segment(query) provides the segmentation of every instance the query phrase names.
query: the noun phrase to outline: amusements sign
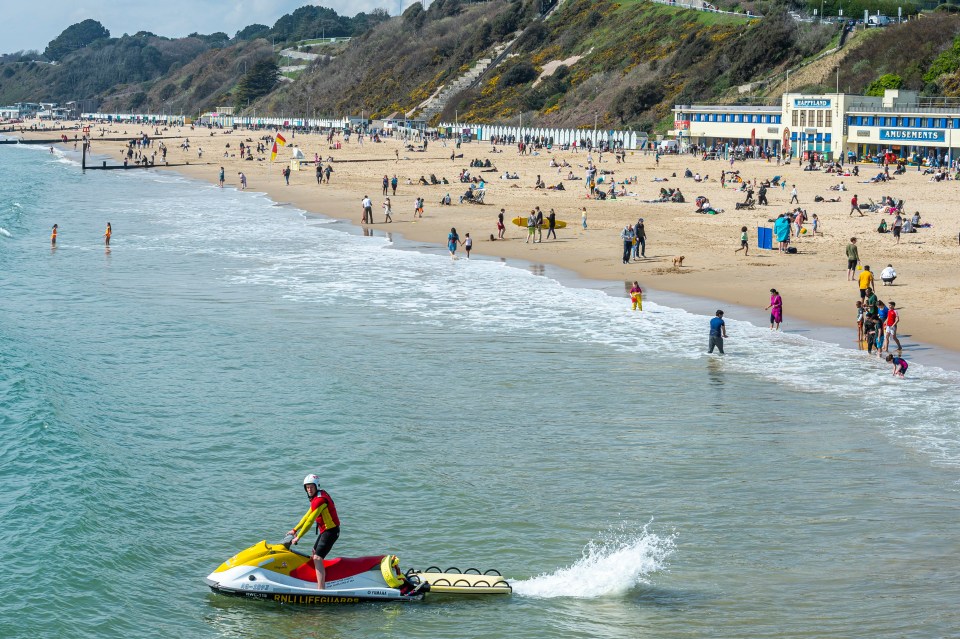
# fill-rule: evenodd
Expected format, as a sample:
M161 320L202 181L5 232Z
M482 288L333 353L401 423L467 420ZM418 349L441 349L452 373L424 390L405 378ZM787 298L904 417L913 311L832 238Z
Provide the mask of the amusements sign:
M689 130L691 122L690 120L675 120L675 130Z
M880 129L880 139L884 141L925 142L945 142L945 131L925 130L895 129Z

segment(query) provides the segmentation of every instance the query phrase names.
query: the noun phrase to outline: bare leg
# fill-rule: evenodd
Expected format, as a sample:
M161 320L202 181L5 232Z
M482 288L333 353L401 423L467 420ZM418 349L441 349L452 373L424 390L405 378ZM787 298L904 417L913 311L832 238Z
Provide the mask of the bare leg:
M319 590L325 590L325 569L323 559L314 553L313 558L316 571L318 587Z

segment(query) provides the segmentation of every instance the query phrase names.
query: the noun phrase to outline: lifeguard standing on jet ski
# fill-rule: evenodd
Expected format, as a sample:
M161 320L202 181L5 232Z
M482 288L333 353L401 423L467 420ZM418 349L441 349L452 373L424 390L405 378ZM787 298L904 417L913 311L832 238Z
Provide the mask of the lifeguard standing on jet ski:
M302 535L306 533L315 520L319 535L314 545L312 558L315 566L318 586L320 590L325 589L325 570L323 561L338 538L340 523L334 502L328 493L320 488L318 475L310 474L303 479L304 488L310 500L310 509L290 533L293 537L292 543L297 544Z

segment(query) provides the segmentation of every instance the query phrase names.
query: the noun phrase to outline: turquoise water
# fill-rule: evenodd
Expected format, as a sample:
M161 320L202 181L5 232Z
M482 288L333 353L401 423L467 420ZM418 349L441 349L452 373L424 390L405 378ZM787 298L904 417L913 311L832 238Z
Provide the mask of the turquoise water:
M630 314L626 298L561 284L526 267L493 260L450 261L441 245L398 248L385 237L363 237L341 223L311 217L263 198L151 172L81 173L72 159L38 149L0 147L0 484L0 550L8 574L0 583L0 636L362 637L413 633L429 637L939 637L960 635L960 535L957 531L960 436L959 374L914 364L903 381L861 354L731 319L725 360L704 354L706 318L646 300L643 317ZM211 595L201 579L227 557L260 539L278 540L306 510L300 479L317 471L336 500L344 526L336 551L348 555L397 553L405 567L435 565L499 569L515 583L512 598L306 610ZM114 225L113 247L107 252L100 239L107 221ZM48 246L51 224L60 224L58 248Z

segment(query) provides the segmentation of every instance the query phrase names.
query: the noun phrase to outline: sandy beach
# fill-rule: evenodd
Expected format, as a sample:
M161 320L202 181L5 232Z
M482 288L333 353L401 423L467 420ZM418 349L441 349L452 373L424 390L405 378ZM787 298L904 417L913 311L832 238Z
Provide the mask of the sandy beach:
M768 190L769 205L738 211L734 205L745 198L738 184L720 188L720 171L732 169L728 161L705 161L690 155L663 155L656 167L654 155L627 151L624 163L616 163L612 154L592 155L593 162L618 182L637 177L625 190L637 195L602 201L587 198L583 179L588 153L543 149L532 155L519 155L516 146L493 146L485 142L463 143L459 149L431 141L426 152L410 151L400 139L358 144L355 135L339 149L330 149L325 136L284 133L288 144L280 149L276 161L243 161L239 155L239 142L255 143L269 131L183 129L160 130L168 150L167 161L184 175L216 184L220 166L224 167L227 188L240 188L240 170L245 174L249 190L264 192L275 201L360 224L362 197L371 197L376 230L399 233L413 241L443 244L451 227L474 238L474 253L557 265L592 279L632 282L654 289L646 297L655 301L657 289L762 309L769 303L769 288L777 288L784 299L785 331L793 319L850 329L851 346L855 344L857 284L847 280L845 246L857 236L861 261L876 274L878 298L895 301L902 312L900 334L905 345L917 340L960 352L960 282L955 275L960 262L959 223L950 207L959 191L954 181L933 182L913 167L890 183L862 184L879 171L874 165L861 164L859 177L804 171L799 163L777 166L775 161L751 160L736 162L732 168L749 181L782 176L787 186ZM807 233L793 243L799 253L790 255L756 249L757 226L772 227L776 216L793 208L788 202L795 184L800 206L820 220L820 234ZM918 212L931 226L903 236L898 246L892 234L877 234L881 213L850 216L850 199L856 193L862 204L886 195L905 200L905 213ZM508 220L527 214L534 205L568 223L555 240L526 244L526 231ZM622 265L621 229L643 217L647 235L646 258ZM293 173L287 186L282 175L295 144L308 159L333 157L331 183L318 185L312 163ZM484 205L457 203L466 186L456 179L463 169L487 181ZM393 224L384 224L382 176L398 177L396 196L392 196ZM120 158L126 147L120 142L98 141L99 127L92 135L92 153ZM154 135L156 130L132 125L108 126L106 137ZM661 187L681 188L687 203L646 203L657 198ZM695 214L695 197L702 195L723 212L717 215ZM504 241L493 241L499 209L506 209L507 231ZM894 286L881 286L878 273L891 263L899 274ZM738 252L741 226L749 228L749 256ZM449 185L418 186L420 176L447 178ZM548 186L563 182L566 191L534 189L538 174ZM490 160L496 172L468 167L473 159ZM425 199L424 218L413 220L415 198ZM700 183L683 177L686 168L707 178ZM49 130L25 133L24 137L51 138ZM587 230L580 226L580 208L587 207ZM517 172L519 180L499 179L505 171ZM447 192L453 201L451 207L438 204ZM829 189L842 181L848 189L842 193ZM190 139L190 149L180 149L181 139ZM817 195L840 202L814 202ZM123 221L113 223L119 240ZM677 256L684 256L683 267L673 266ZM551 168L551 159L571 166ZM564 180L571 171L579 180Z

